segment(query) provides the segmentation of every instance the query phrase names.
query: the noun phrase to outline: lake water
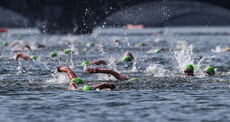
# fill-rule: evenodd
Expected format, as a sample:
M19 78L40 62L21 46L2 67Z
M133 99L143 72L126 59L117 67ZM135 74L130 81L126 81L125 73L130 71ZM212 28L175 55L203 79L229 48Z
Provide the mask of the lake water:
M186 121L230 121L230 52L225 52L223 48L230 47L230 27L183 27L179 28L174 27L170 28L149 28L141 30L130 30L119 28L96 29L91 35L82 36L68 35L45 35L41 34L35 29L9 29L8 35L1 34L0 79L0 121L64 121L98 121L102 122L113 121ZM71 67L78 77L82 78L88 85L104 82L112 82L116 84L115 91L74 91L68 90L69 79L65 73L60 73L55 70L59 66L66 66ZM118 81L112 76L104 74L85 74L81 65L83 61L92 61L102 59L106 61L107 66L95 66L91 65L87 67L110 68L130 78L136 77L140 80L135 82L123 81ZM15 55L24 44L29 44L33 50L22 50L21 52L29 56L34 55L38 56L38 61L25 61L21 59L18 62L14 61ZM195 77L183 77L183 71L188 63L196 64ZM126 51L130 51L135 57L135 61L128 63L122 62L122 56ZM206 77L203 74L204 69L210 65L215 66L216 76ZM5 39L9 44L18 41L19 45L12 47L8 46L4 47L2 43ZM56 58L49 58L50 51L56 51L58 55ZM67 48L74 50L72 54L64 54L63 50ZM158 53L153 53L153 50L163 48L166 52ZM34 48L38 44L45 44L45 48L41 49ZM86 46L92 41L96 46L90 47ZM120 40L120 44L113 43L114 39ZM138 46L139 41L147 45L145 46ZM17 39L18 34L22 34L22 39ZM89 51L84 51L85 47Z

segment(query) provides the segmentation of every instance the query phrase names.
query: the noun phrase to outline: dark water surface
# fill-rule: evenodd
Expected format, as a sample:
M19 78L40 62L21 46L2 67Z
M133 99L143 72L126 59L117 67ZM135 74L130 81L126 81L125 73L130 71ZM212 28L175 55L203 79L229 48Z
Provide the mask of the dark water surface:
M9 44L16 41L21 42L16 47L4 47L1 43L0 70L0 121L88 121L175 121L230 121L230 63L229 52L225 52L223 48L230 47L230 27L215 27L211 28L195 27L191 28L185 27L183 28L152 28L140 30L112 29L96 29L92 35L86 36L60 35L41 35L35 30L28 29L24 30L16 29L10 29L7 38L3 34L0 38L2 40L7 40ZM57 72L55 68L59 66L67 66L71 67L78 77L82 78L87 84L97 84L103 82L112 82L116 84L116 91L72 91L68 90L68 84L69 80L66 74ZM117 81L114 77L103 74L88 74L84 73L81 64L84 60L91 61L101 59L106 61L108 65L99 67L113 69L130 78L135 77L140 80L135 82L123 81ZM38 61L25 61L21 59L17 62L13 60L17 51L23 44L30 44L33 50L27 50L19 51L29 56L38 55ZM182 73L185 67L188 63L196 64L195 77L183 77ZM211 77L205 77L203 74L204 69L210 65L215 66L216 75ZM122 62L122 56L127 51L132 52L135 58L134 62L128 63ZM57 51L58 58L50 58L48 54L52 51ZM72 49L75 53L66 55L62 52L66 48ZM157 48L164 48L166 52L160 53L150 53ZM36 49L35 44L43 43L46 47L43 49ZM144 42L147 46L140 47L136 44L140 42ZM96 46L90 47L86 46L90 42L94 42ZM113 39L119 39L121 44L114 44ZM22 39L17 39L17 33L22 34ZM83 48L89 48L86 53ZM89 67L98 67L90 65Z

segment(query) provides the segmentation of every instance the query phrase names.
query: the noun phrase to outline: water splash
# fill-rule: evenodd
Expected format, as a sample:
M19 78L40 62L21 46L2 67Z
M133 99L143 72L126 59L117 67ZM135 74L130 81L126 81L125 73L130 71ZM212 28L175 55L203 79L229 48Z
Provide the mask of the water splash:
M203 71L206 70L204 69L211 65L212 66L214 66L214 63L211 62L215 61L213 60L218 58L216 56L213 56L209 57L204 57L200 59L196 66L195 73L201 75L203 75Z
M46 82L49 84L65 84L69 83L69 80L66 74L67 73L54 73L56 74L52 74L53 79L52 77L52 79L48 79Z
M167 70L163 68L163 66L159 64L151 64L151 65L147 67L145 72L150 73L154 73L152 74L156 77L165 77L165 76L167 72Z
M172 57L174 60L173 64L177 67L176 68L180 70L181 71L183 71L187 64L194 64L193 46L194 45L188 45L187 42L183 41L178 41L175 43L176 44L172 46L177 47L181 47L181 49L177 49L173 48L173 57Z
M210 51L218 53L225 51L224 50L219 44L217 47L216 45L216 49L213 49Z

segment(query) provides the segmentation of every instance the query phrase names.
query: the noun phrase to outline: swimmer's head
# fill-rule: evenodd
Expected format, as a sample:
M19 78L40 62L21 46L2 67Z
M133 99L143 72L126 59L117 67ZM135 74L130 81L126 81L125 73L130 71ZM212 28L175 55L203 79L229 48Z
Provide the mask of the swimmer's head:
M70 53L72 51L69 49L65 49L64 52L66 54Z
M75 83L78 84L84 84L83 80L80 78L74 78L70 81Z
M3 45L6 46L8 45L8 42L7 41L3 41Z
M81 90L92 90L92 87L88 86L89 85L84 85L83 89Z
M193 65L189 64L188 64L185 69L184 71L184 75L187 76L194 76L194 69Z
M132 58L129 56L124 56L123 59L123 61L132 61Z
M211 66L210 66L206 68L204 72L206 74L204 75L210 76L214 76L215 75L215 71L213 67Z
M86 61L82 61L84 62L80 65L84 67L84 65L87 65L89 63Z
M95 45L93 44L95 43L91 42L86 45L89 47L91 47Z
M86 52L88 51L88 48L86 48L82 49Z
M37 56L32 55L30 58L33 60L37 60Z
M131 82L140 81L136 78L132 78L127 81Z
M57 56L56 51L55 53L54 51L50 53L50 57L52 57L52 58Z
M160 49L156 49L155 48L154 53L160 53L162 51Z
M146 45L142 42L140 42L139 41L138 46L144 46Z

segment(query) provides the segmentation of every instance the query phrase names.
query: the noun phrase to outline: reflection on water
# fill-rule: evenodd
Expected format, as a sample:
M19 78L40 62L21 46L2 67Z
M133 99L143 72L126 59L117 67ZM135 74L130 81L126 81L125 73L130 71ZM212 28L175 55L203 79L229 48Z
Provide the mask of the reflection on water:
M20 43L14 47L4 47L1 45L0 91L1 113L0 120L7 121L62 121L66 120L73 121L85 121L89 120L102 121L163 121L208 121L213 120L218 121L229 120L228 113L230 80L229 73L230 65L229 52L225 52L221 49L230 46L228 30L230 30L228 27L216 27L214 28L152 28L140 30L110 29L96 29L92 35L86 36L62 35L41 35L35 30L11 30L6 37L2 35L1 40L5 40L10 44L16 41ZM77 75L77 76L85 80L87 84L97 84L101 82L114 82L116 85L116 90L111 92L105 91L68 91L68 85L69 79L65 73L58 73L55 68L59 66L70 66ZM103 74L93 74L89 75L83 72L83 68L80 64L84 61L91 61L101 59L105 60L108 65L98 67L113 69L130 78L136 77L140 80L136 82L122 81L116 81L114 77ZM38 55L38 61L14 61L15 54L24 43L31 45L32 50L27 50L19 51L29 56ZM188 63L196 64L195 77L183 77L182 75L184 68ZM209 65L215 66L216 74L214 77L203 77L203 70ZM135 58L135 62L130 63L121 62L123 54L127 51L131 51ZM50 51L56 51L58 56L55 58L49 58ZM66 55L63 50L67 48L72 49L74 53ZM166 51L160 53L155 53L151 50L159 49L162 48ZM37 44L44 44L45 48L39 49L35 48ZM22 39L17 39L18 33L22 34ZM139 41L148 46L138 46ZM89 46L89 42L94 42L96 46ZM114 39L119 40L119 43L114 43ZM89 64L87 67L96 67Z

